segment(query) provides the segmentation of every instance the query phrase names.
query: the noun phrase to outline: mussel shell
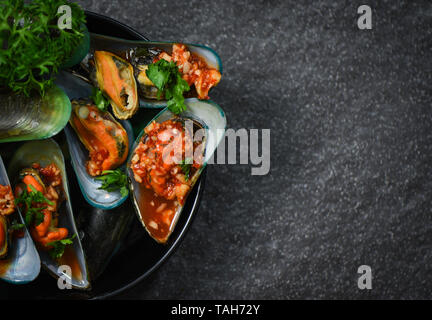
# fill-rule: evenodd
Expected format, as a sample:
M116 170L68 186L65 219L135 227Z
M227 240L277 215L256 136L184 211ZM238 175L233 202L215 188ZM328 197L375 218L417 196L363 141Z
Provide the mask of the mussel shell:
M10 239L8 254L6 260L0 260L0 278L5 281L14 284L25 284L34 280L39 274L41 265L39 256L27 228L25 228L23 238ZM1 156L0 159L0 185L10 185L10 184ZM19 211L18 210L9 217L11 221L15 220L21 224L25 224Z
M119 191L110 192L100 189L102 182L89 175L85 167L85 164L89 157L89 152L81 142L75 132L69 124L65 129L66 137L68 144L72 165L77 177L78 182L82 193L87 202L93 207L105 210L110 210L116 208L126 201L129 196L122 196ZM132 146L134 139L132 126L128 120L119 121L125 129L129 138L129 151Z
M79 139L75 132L70 125L66 125L65 131L73 168L76 174L82 194L88 203L94 207L106 210L114 209L122 204L126 200L128 196L124 197L118 192L113 192L109 193L104 190L99 189L102 183L89 175L85 168L85 164L89 157L89 153ZM64 88L67 94L71 100L90 96L92 92L92 86L88 83L70 73L64 72L60 72L57 78L56 82L60 87ZM119 122L127 132L129 140L129 151L134 141L133 128L128 120L120 120Z
M134 215L132 205L130 201L125 201L122 205L114 209L108 211L99 208L81 207L77 220L78 229L83 232L83 245L87 258L87 262L91 278L95 280L100 276L121 246L125 238L129 233L131 223L134 219Z
M71 246L65 249L71 249L76 258L75 268L72 268L72 276L71 283L74 288L81 289L88 289L90 285L86 262L80 238L75 224L69 192L68 182L66 172L63 155L57 143L51 139L29 142L21 146L14 155L11 161L8 170L9 177L16 177L15 185L18 182L19 174L22 169L31 167L33 163L39 163L43 166L53 163L60 169L62 176L62 186L66 200L59 206L59 226L67 228L69 232L69 236L77 235ZM54 277L68 277L67 273L63 273L58 261L52 259L46 251L38 249L42 264ZM77 273L81 275L74 277Z
M96 51L94 54L94 58L96 69L96 75L97 85L108 97L110 101L114 115L119 119L124 120L131 118L138 110L139 101L136 82L132 65L130 63L110 52L102 51ZM123 84L120 83L114 84L117 79L124 82ZM127 96L126 101L122 98L123 94ZM126 88L129 89L126 93Z
M134 66L134 72L136 77L139 72L139 66L146 65L152 62L153 58L158 54L160 49L171 55L173 42L143 41L137 41L127 40L91 33L91 47L90 52L97 50L102 50L111 52L124 58ZM222 74L223 70L221 59L217 53L212 49L206 46L194 44L190 44L184 43L190 52L196 54L205 60L208 66L217 70ZM167 100L156 100L157 88L149 86L144 86L137 81L140 93L140 107L149 108L164 108L167 104Z
M27 98L23 95L11 94L0 94L0 142L9 142L43 139L54 136L64 128L68 121L71 113L71 105L69 100L65 93L59 87L53 86L46 91L43 97L33 95Z
M159 113L147 126L154 121L161 123L168 120L175 119L192 120L200 125L205 131L205 139L204 160L203 165L191 178L191 188L195 184L204 168L212 157L217 147L224 136L227 124L225 114L223 110L218 105L211 101L201 101L194 98L192 99L186 99L187 110L179 116L175 115L166 108ZM140 199L140 185L135 181L133 172L130 167L132 158L138 145L145 137L145 127L135 141L130 153L127 164L127 171L129 179L129 185L134 206L138 219L151 237L151 235L141 215ZM174 229L177 221L184 206L179 206L170 227L170 232L165 239L158 239L154 238L157 242L165 243Z

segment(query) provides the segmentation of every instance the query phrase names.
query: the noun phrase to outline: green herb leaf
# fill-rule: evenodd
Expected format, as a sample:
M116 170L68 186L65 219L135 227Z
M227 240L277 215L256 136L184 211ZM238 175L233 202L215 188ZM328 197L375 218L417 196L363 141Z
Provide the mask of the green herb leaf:
M158 89L158 100L163 93L167 101L167 106L172 113L179 114L187 109L184 101L184 93L190 90L188 83L183 79L177 66L173 61L169 62L163 59L162 59L150 65L146 71L147 78L148 77Z
M187 158L183 160L182 160L180 164L179 164L182 170L185 175L185 180L188 181L190 176L191 169L192 167L193 161L191 158Z
M73 244L73 240L75 239L77 235L75 234L70 238L54 241L47 244L47 246L52 246L52 248L49 252L49 253L52 258L52 259L56 260L62 257L64 253L65 247Z
M46 198L41 192L36 190L32 185L29 185L31 192L28 192L27 189L24 189L21 195L15 199L16 205L21 205L24 210L25 216L24 221L25 219L26 226L30 226L32 223L36 226L42 223L44 219L44 215L43 210L45 210L47 206L36 206L36 204L43 204L54 205L54 203Z
M94 179L102 181L102 185L99 189L105 190L109 192L120 191L123 198L129 194L128 186L127 188L128 182L127 177L124 171L120 168L115 170L107 170L102 172L102 176L96 178Z
M100 111L106 112L108 107L110 104L108 100L101 90L97 88L94 87L92 91L92 95L91 97L93 101Z
M75 3L64 0L0 0L0 87L9 87L12 91L29 96L32 91L43 95L46 89L53 84L52 75L56 74L63 63L69 59L84 37L82 27L85 23L84 11ZM72 29L59 29L57 23L62 14L56 13L61 5L69 5L72 12Z

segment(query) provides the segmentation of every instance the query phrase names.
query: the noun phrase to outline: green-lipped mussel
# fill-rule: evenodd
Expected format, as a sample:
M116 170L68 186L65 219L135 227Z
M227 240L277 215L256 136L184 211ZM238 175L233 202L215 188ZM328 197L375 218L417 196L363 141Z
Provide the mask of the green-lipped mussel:
M34 95L29 97L22 95L7 93L0 94L0 142L10 142L43 139L54 136L64 128L68 121L71 113L71 104L66 94L59 87L53 86L46 91L43 97Z
M25 284L34 280L39 275L40 269L40 259L29 233L19 212L15 207L14 198L9 180L1 156L0 159L0 278L7 282L15 284ZM16 230L11 227L20 226Z
M37 246L42 265L54 276L69 278L73 287L79 289L88 289L90 285L84 253L74 220L63 155L60 148L53 139L29 142L21 146L14 155L9 166L8 173L10 177L14 177L15 195L19 197L32 194L39 199L39 207L36 203L35 208L40 208L42 215L38 222L37 213L30 226L31 235ZM62 255L53 255L55 248L54 241L67 238L72 242L66 246ZM28 214L28 206L21 207L22 214ZM69 266L71 275L63 268L59 267L63 265Z
M89 175L94 176L100 176L103 171L115 169L124 163L127 157L129 150L129 140L126 130L113 118L109 112L102 112L91 102L84 100L72 100L73 112L69 122L77 134L80 140L90 153L89 158L86 164L86 169Z
M139 101L136 82L134 76L133 68L130 63L112 53L104 51L94 51L94 62L96 70L96 79L98 87L102 90L109 99L115 116L119 119L125 120L132 117L138 109Z
M208 47L200 45L188 44L181 44L173 42L132 41L109 37L96 34L91 34L91 53L83 63L81 73L100 86L101 71L95 70L96 60L104 60L108 62L106 65L112 64L110 61L113 55L119 60L128 63L132 66L140 99L139 104L144 107L151 108L159 108L167 106L167 100L162 97L158 100L158 90L147 76L146 72L149 65L161 59L169 61L174 61L178 67L183 79L187 81L191 88L186 94L186 98L191 98L196 97L200 99L208 99L209 90L218 84L221 78L222 72L222 63L217 53ZM121 87L121 85L116 84L115 87ZM109 84L108 87L113 87L113 84ZM122 80L116 81L121 84ZM106 66L106 69L113 69ZM129 70L126 74L130 75ZM112 77L108 78L110 82Z
M86 168L86 164L89 160L89 151L84 144L80 139L75 131L70 124L65 127L66 138L73 168L76 174L80 188L85 199L88 203L94 207L105 210L109 210L119 206L128 198L118 191L113 191L109 192L100 188L103 183L88 173ZM67 72L60 72L55 82L62 88L63 88L71 100L74 101L74 111L72 112L71 123L79 110L80 103L87 106L87 100L80 99L83 97L89 97L92 93L92 86L86 81L79 77ZM130 150L134 139L132 126L128 120L120 120L117 122L113 121L113 117L107 113L101 117L107 122L109 127L114 128L120 128L118 124L126 130L129 142L128 149ZM117 142L125 141L125 139L117 137ZM82 113L86 114L87 110L83 109ZM112 134L114 130L109 130ZM97 144L102 145L99 141ZM124 135L121 132L120 136Z
M226 123L225 115L221 108L212 102L189 99L186 102L188 109L179 116L174 115L167 108L159 113L144 129L135 142L128 160L127 166L132 197L138 218L152 238L161 243L166 243L173 231L186 201L188 195L225 133Z
M103 112L87 100L72 100L73 113L70 120L70 124L74 131L69 126L65 128L66 136L71 156L74 169L76 173L81 190L86 200L93 206L98 208L107 210L115 208L121 204L126 200L127 196L123 195L118 191L113 191L109 192L100 188L103 183L95 177L102 175L103 171L115 169L124 164L129 152L130 147L133 142L133 131L129 121L124 120L117 122L109 112Z

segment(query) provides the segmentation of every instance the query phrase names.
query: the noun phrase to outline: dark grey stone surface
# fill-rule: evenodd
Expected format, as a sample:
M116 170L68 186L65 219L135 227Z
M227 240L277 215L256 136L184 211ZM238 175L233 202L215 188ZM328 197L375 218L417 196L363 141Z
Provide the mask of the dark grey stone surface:
M222 83L212 93L212 98L224 108L231 128L271 128L271 172L266 176L252 176L249 165L217 165L209 167L204 197L197 217L188 235L178 250L151 279L122 294L119 298L207 299L216 298L254 299L329 298L432 298L432 115L432 3L428 1L263 1L169 1L165 0L77 1L86 9L110 16L128 24L154 40L172 40L207 44L219 52L225 65ZM362 4L371 4L373 11L373 30L360 31L357 27L357 7ZM363 292L357 288L357 269L362 264L371 265L373 273L373 290Z

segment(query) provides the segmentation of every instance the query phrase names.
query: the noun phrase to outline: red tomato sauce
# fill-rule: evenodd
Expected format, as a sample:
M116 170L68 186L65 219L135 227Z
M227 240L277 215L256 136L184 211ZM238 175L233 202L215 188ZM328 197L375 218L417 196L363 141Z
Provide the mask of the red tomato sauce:
M202 167L203 159L203 141L193 141L193 130L187 129L181 121L168 120L162 123L152 122L145 130L146 134L136 149L131 161L131 168L133 172L135 181L139 184L140 199L138 199L142 219L151 235L160 242L165 242L172 230L176 221L176 215L178 210L184 203L193 183L193 175ZM187 157L192 154L192 158Z

